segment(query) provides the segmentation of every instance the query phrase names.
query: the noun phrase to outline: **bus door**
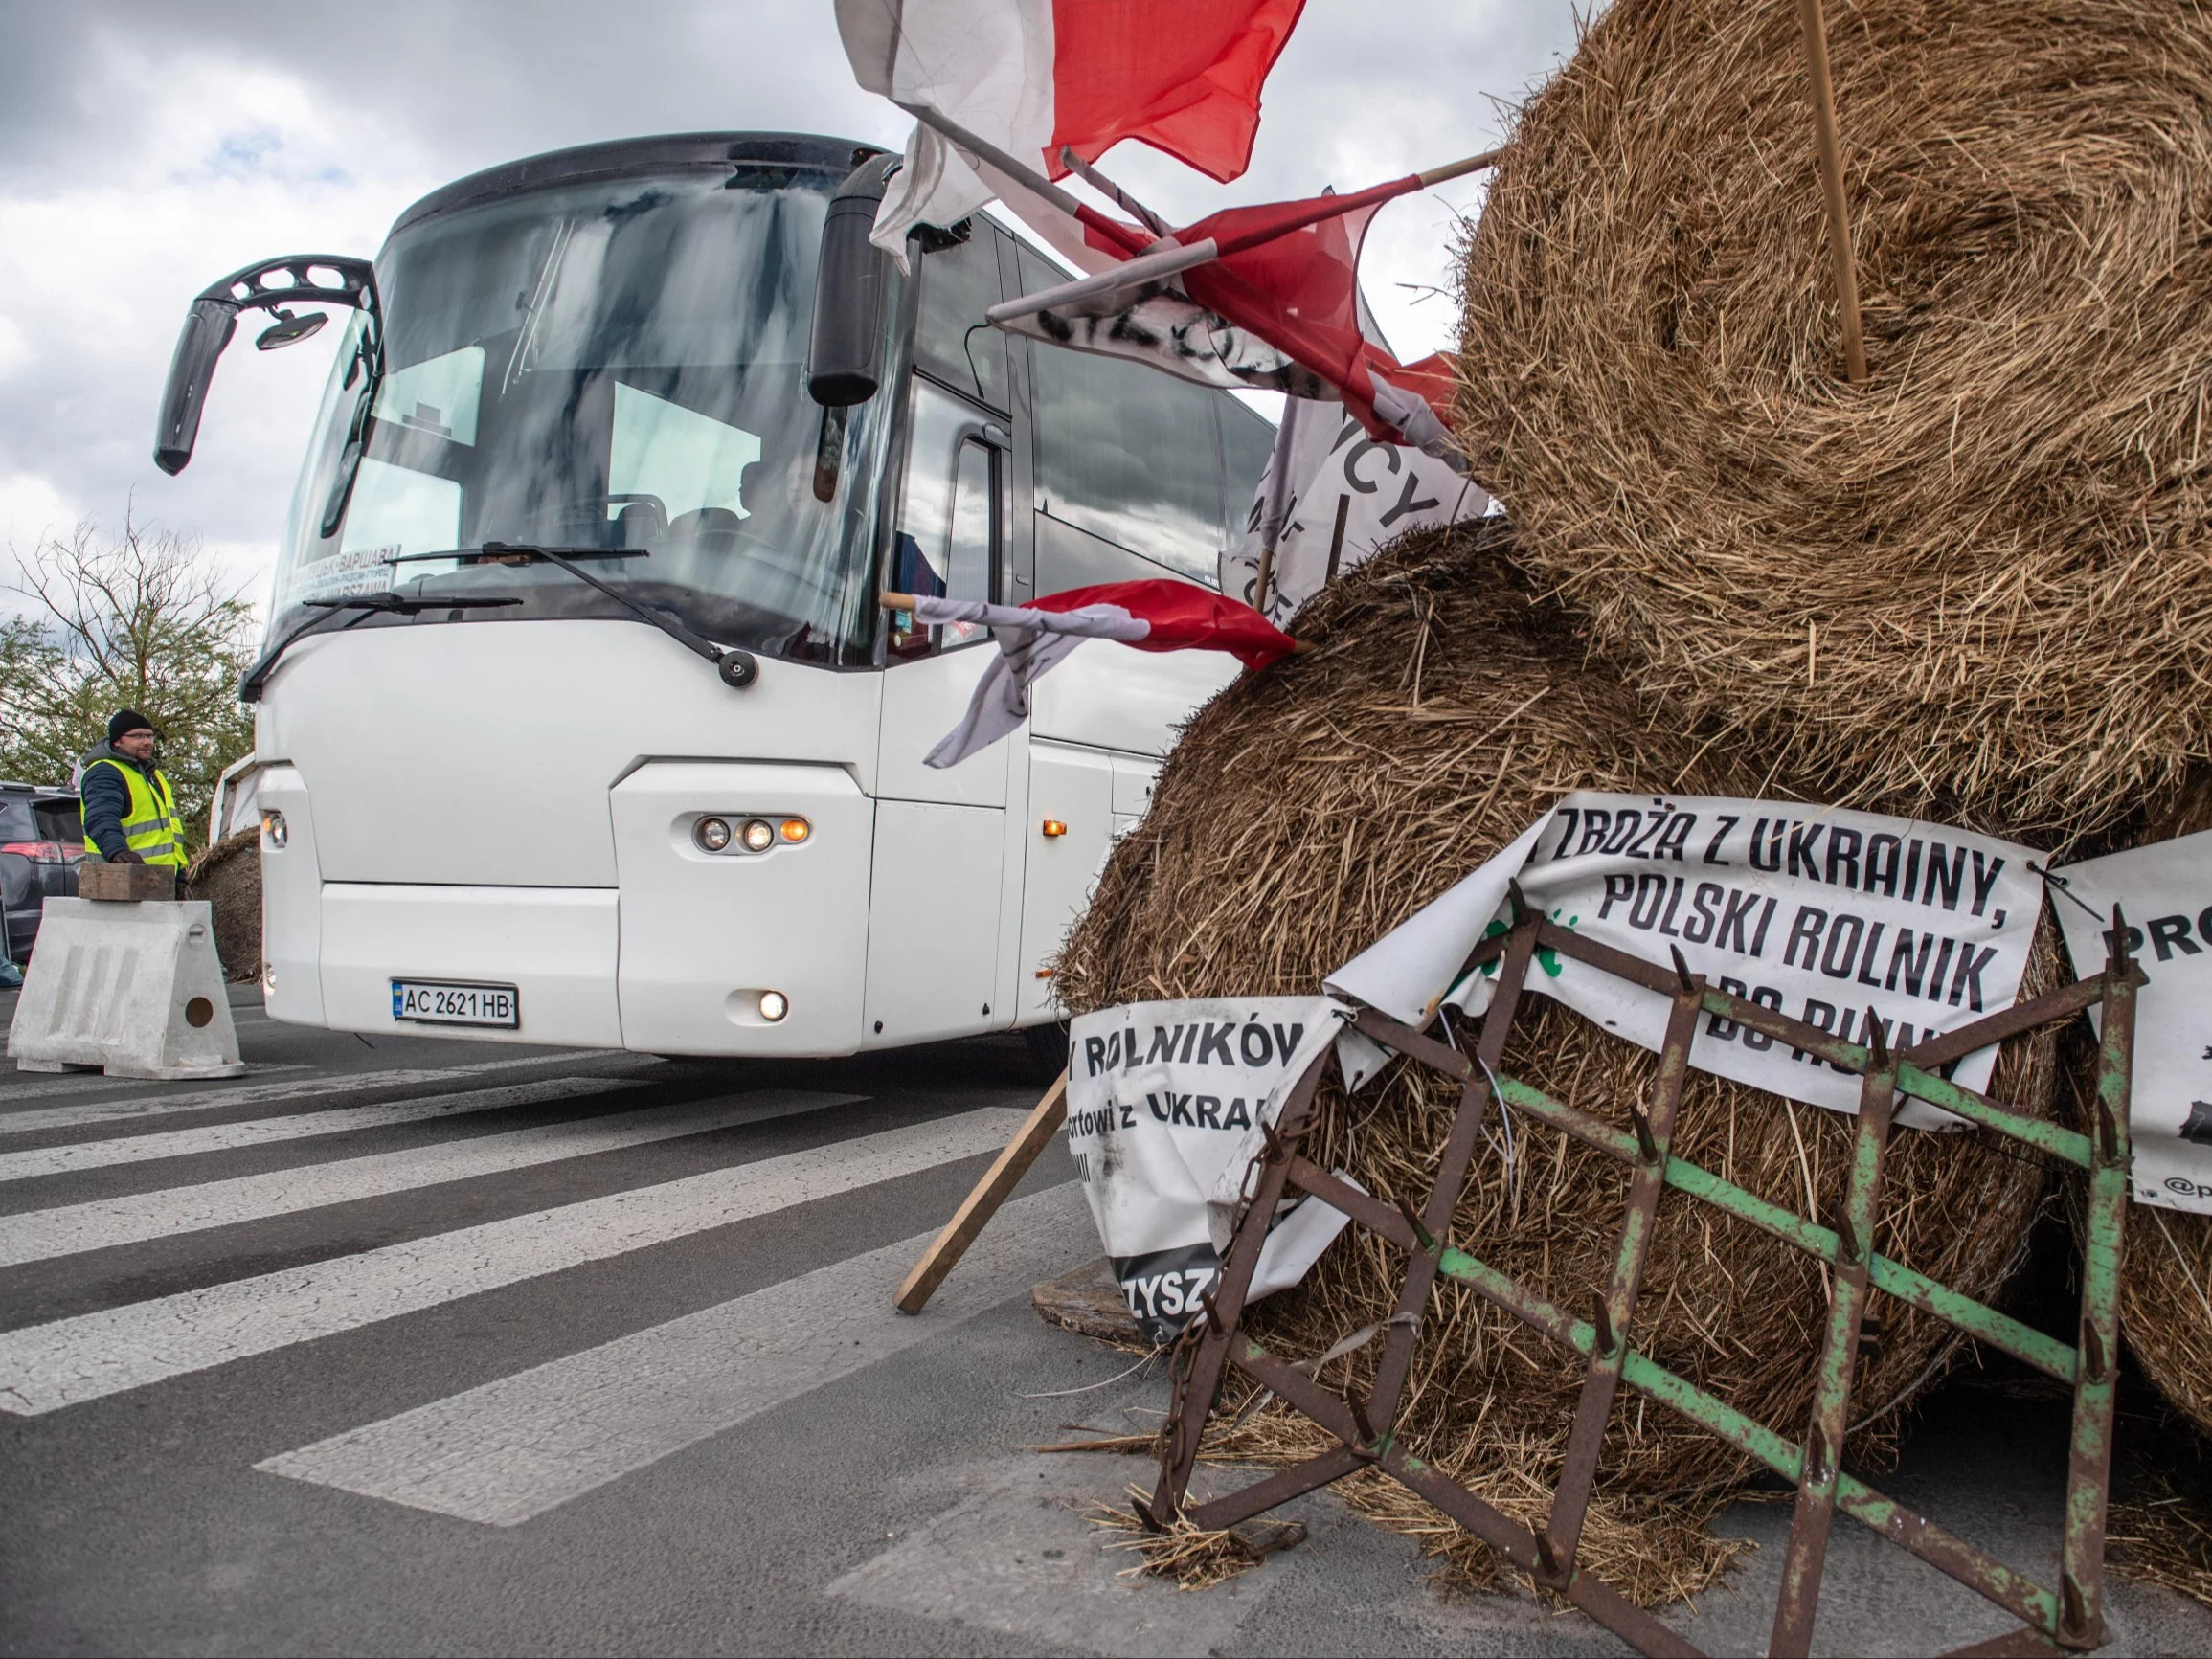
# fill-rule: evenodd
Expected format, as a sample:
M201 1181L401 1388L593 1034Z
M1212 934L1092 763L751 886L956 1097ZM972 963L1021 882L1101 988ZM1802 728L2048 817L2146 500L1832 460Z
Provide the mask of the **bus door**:
M883 678L865 1041L871 1043L918 1041L1010 1024L1012 1016L998 989L1009 761L1022 745L1002 740L950 769L930 768L923 757L961 721L978 679L998 653L987 630L978 625L917 625L910 614L892 614ZM910 437L887 585L897 592L995 600L1004 537L1004 484L1005 436L992 413L916 375L911 384Z

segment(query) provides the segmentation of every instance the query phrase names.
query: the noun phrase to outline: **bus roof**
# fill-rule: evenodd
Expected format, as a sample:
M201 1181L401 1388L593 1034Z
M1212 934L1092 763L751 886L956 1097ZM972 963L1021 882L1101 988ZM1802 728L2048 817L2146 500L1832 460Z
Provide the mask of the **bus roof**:
M494 166L440 188L406 209L391 228L394 235L431 217L510 194L597 179L680 171L728 169L734 164L791 168L844 176L863 160L883 152L876 146L826 136L770 132L710 132L619 139L562 149Z

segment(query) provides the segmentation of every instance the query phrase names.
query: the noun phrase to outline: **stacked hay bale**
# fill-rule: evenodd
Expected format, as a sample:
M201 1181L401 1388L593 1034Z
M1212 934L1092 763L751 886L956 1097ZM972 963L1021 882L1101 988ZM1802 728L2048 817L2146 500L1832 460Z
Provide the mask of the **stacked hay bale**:
M2201 676L2212 639L2212 445L2204 442L2212 350L2212 15L2185 0L1828 0L1827 17L1870 377L1844 385L1797 8L1781 0L1615 0L1566 70L1525 109L1471 245L1465 280L1462 429L1477 473L1514 511L1524 566L1584 616L1596 645L1646 699L1751 752L1805 793L2063 843L2127 837L2174 791L2185 762L2212 755L2212 707Z
M1151 998L1302 992L1508 842L1565 790L1731 792L1756 779L1674 725L1654 723L1620 685L1578 666L1583 651L1568 617L1536 598L1512 565L1513 533L1495 521L1400 543L1320 597L1298 623L1313 649L1224 693L1193 722L1162 773L1148 818L1121 842L1057 970L1064 996L1077 1011ZM1775 1425L1804 1422L1825 1294L1812 1260L1669 1194L1648 1272L1636 1336L1660 1361ZM1440 1290L1402 1424L1418 1451L1510 1512L1536 1518L1557 1475L1583 1366L1467 1292ZM1701 1524L1748 1469L1742 1460L1666 1411L1617 1412L1584 1558L1647 1602L1688 1593L1708 1581L1732 1553ZM1523 1130L1512 1160L1484 1154L1455 1225L1489 1260L1567 1306L1585 1307L1605 1282L1615 1247L1626 1170L1569 1142ZM1891 1152L1888 1249L1972 1294L1988 1295L2009 1271L2039 1202L2041 1173L1959 1136L1906 1133ZM1686 1089L1675 1148L1777 1203L1826 1209L1843 1193L1849 1123L1699 1072ZM1356 1101L1326 1097L1314 1155L1387 1196L1418 1201L1431 1180L1456 1092L1414 1068L1400 1067ZM1541 1000L1507 1054L1514 1072L1626 1126L1628 1103L1650 1098L1655 1058ZM1330 1251L1306 1286L1253 1313L1271 1344L1309 1356L1389 1311L1404 1265L1395 1252L1359 1235ZM1859 1394L1870 1406L1853 1455L1877 1459L1895 1410L1943 1369L1953 1344L1943 1328L1892 1304ZM1353 1502L1449 1552L1479 1582L1495 1570L1485 1551L1389 1483L1374 1477L1353 1487ZM1321 1446L1318 1432L1273 1406L1250 1420L1224 1450L1272 1461ZM2032 1110L2049 1097L2054 1042L2042 1037L2008 1047L1994 1088ZM1375 1346L1338 1364L1371 1366Z
M2212 17L2185 0L1829 0L1829 34L1870 373L1862 387L1843 384L1826 229L1813 173L1798 10L1778 0L1618 0L1523 120L1470 248L1465 285L1463 429L1478 472L1515 510L1524 566L1572 609L1637 696L1754 757L1781 784L1813 797L1964 822L2061 852L2105 851L2203 827L2212 719L2202 668L2212 649L2212 450L2203 440L2212 366ZM2212 1222L2137 1211L2123 1311L2130 1345L2169 1401L2212 1432Z
M210 902L218 956L230 980L239 983L259 979L261 967L261 900L259 828L249 828L236 833L207 847L188 867L185 878L186 898Z
M1566 69L1525 108L1467 253L1460 417L1476 476L1506 503L1516 527L1400 548L1322 598L1297 628L1322 647L1226 693L1194 723L1068 949L1059 983L1078 1010L1148 997L1300 991L1490 854L1568 787L1779 794L1952 821L2079 854L2167 835L2212 755L2202 665L2212 649L2212 449L2202 441L2212 366L2212 18L2184 0L1828 0L1828 28L1870 377L1844 384L1797 7L1779 0L1614 0ZM1820 1289L1809 1267L1759 1238L1684 1233L1655 1254L1647 1306L1674 1364L1771 1423L1801 1422ZM1443 1292L1409 1423L1433 1457L1523 1513L1556 1465L1572 1378L1472 1299ZM1892 1171L1895 1229L1884 1247L1976 1296L2001 1286L2040 1199L2037 1173L1961 1138L1907 1135ZM1612 1249L1613 1177L1569 1151L1510 1177L1488 1159L1459 1222L1508 1267L1544 1283L1591 1282ZM1684 1105L1685 1152L1793 1208L1840 1193L1845 1122L1699 1075ZM2177 1401L2212 1424L2201 1379L2212 1342L2212 1228L2167 1215L2182 1248L2133 1253L2128 1295L2130 1339ZM1418 1191L1449 1104L1405 1076L1375 1100L1327 1106L1324 1153L1393 1196ZM1723 1488L1741 1467L1659 1413L1617 1412L1603 1480L1615 1519L1658 1491ZM1649 1082L1651 1060L1548 1008L1511 1062L1564 1095L1615 1111ZM1255 1315L1316 1353L1381 1309L1388 1260L1366 1244L1337 1248L1301 1292ZM1649 1596L1692 1585L1718 1558L1685 1525L1640 1561L1617 1531L1591 1534L1597 1563ZM1947 1338L1894 1306L1863 1398L1898 1406L1943 1367ZM2044 1035L2007 1047L1993 1090L2027 1110L2051 1108L2055 1044ZM2047 989L2061 972L2046 937L2026 989Z

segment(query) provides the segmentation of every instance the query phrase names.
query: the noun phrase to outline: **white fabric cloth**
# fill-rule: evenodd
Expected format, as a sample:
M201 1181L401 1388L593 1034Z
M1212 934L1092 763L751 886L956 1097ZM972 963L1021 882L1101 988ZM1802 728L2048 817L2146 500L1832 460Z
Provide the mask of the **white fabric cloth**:
M1040 158L1053 129L1054 29L1050 0L836 0L840 34L860 85L905 106L926 106L1022 159ZM879 210L871 241L903 261L906 237L917 224L951 225L974 213L1001 192L979 173L980 163L925 124L916 124Z
M1101 638L1131 642L1148 638L1151 626L1117 605L1095 605L1062 613L940 597L916 597L915 619L925 624L982 624L994 630L998 651L979 681L960 723L927 754L925 764L934 769L949 769L1012 732L1028 717L1030 685L1088 638Z
M1282 627L1327 583L1337 504L1349 500L1338 574L1364 562L1379 546L1411 530L1482 516L1490 510L1491 499L1478 485L1414 447L1376 443L1340 404L1298 399L1286 404L1285 421L1294 422L1287 473L1292 485L1284 505L1270 583L1268 618ZM1275 462L1257 485L1243 542L1221 556L1221 592L1251 603L1254 597L1258 566L1267 539L1267 508Z

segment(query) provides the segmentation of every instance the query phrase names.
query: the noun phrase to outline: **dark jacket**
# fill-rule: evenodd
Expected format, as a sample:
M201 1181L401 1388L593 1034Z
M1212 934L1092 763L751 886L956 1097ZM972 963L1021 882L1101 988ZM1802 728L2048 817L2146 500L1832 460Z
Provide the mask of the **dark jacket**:
M79 770L84 839L98 848L102 857L113 862L128 849L121 825L129 809L129 790L124 778L112 768L94 764L106 759L138 772L151 784L160 772L150 763L143 764L117 751L105 741L84 755Z

